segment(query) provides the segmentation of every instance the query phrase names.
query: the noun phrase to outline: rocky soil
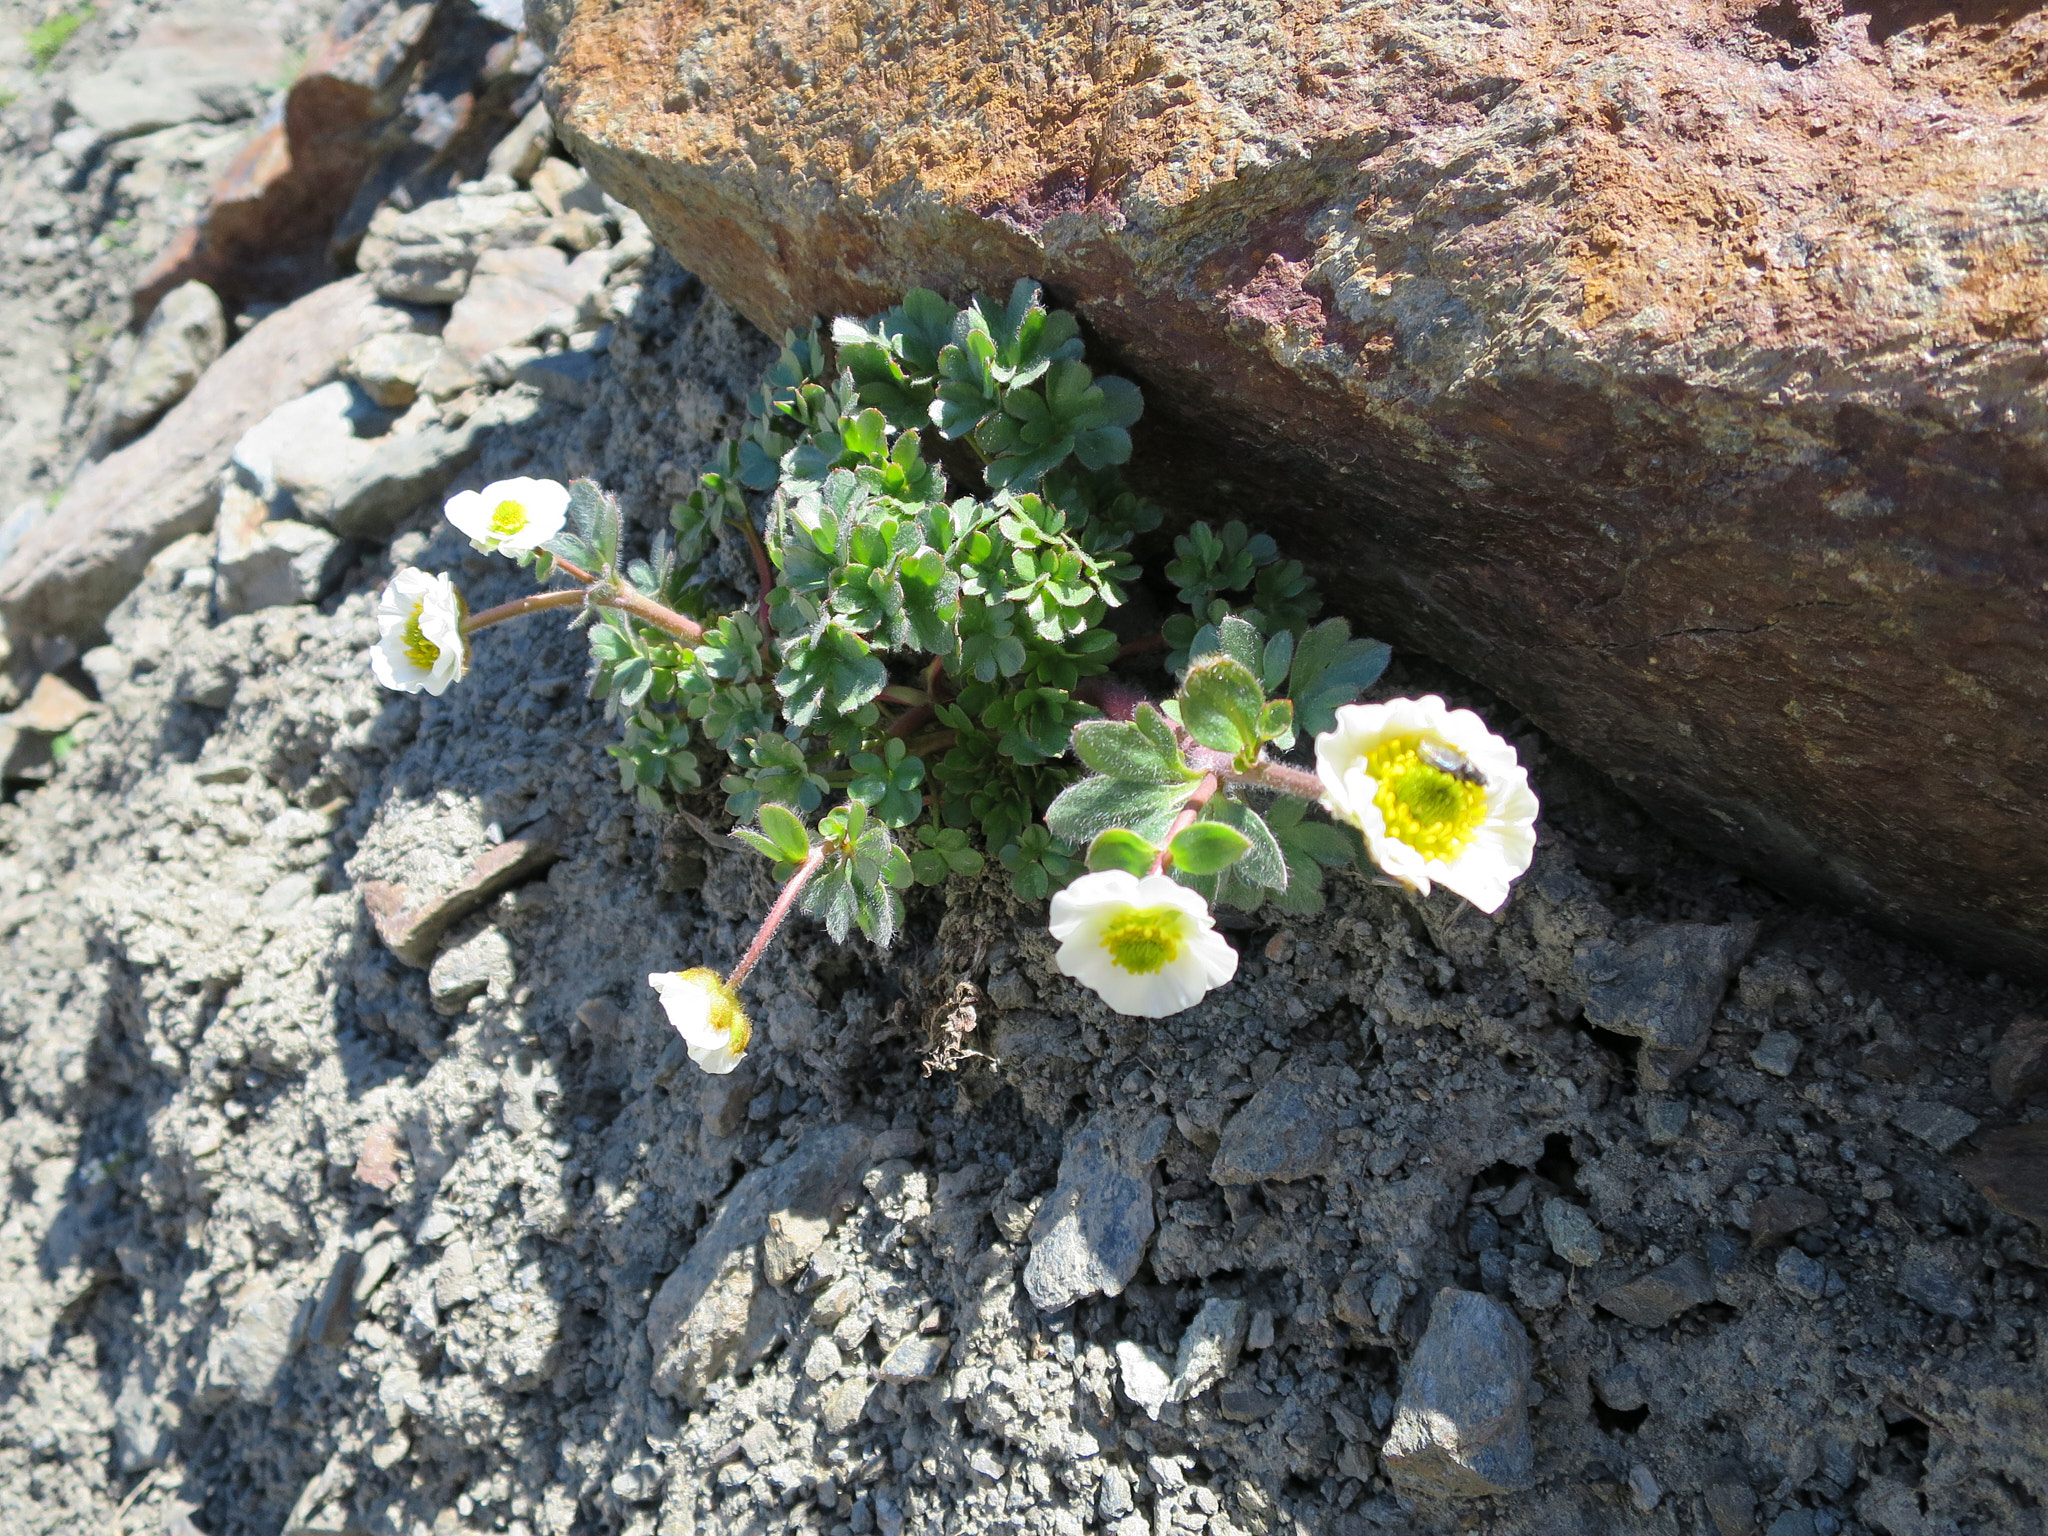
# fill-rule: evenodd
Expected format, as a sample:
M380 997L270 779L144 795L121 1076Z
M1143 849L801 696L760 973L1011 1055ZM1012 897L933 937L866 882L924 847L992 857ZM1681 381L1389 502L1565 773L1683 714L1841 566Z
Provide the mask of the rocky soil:
M215 526L166 547L75 665L65 752L12 759L0 830L0 1529L183 1536L1050 1533L1684 1532L1907 1536L2039 1531L2047 1491L2041 1234L1977 1192L1987 1137L2042 1115L2043 995L1784 900L1677 844L1524 720L1414 656L1398 660L1385 691L1446 690L1516 740L1546 806L1538 862L1498 920L1342 877L1318 917L1238 925L1239 981L1172 1021L1122 1020L1054 971L1043 915L994 877L914 899L908 937L887 956L798 924L753 989L762 1044L733 1078L700 1076L654 1007L647 971L734 961L773 894L762 862L719 837L715 798L654 815L620 794L576 636L548 620L479 637L474 675L440 701L381 693L363 663L375 593L397 563L453 572L477 605L515 596L524 578L474 554L435 517L442 491L513 473L600 475L649 535L736 416L768 345L566 164L521 150L498 176L371 228L360 275L262 323L352 338L325 381L236 437ZM2042 1209L2025 1163L1993 1181L2006 1205Z

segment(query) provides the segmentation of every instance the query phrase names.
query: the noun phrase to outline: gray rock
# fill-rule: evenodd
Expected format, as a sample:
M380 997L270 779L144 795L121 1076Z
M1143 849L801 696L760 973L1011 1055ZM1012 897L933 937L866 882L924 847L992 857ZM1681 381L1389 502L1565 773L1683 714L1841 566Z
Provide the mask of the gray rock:
M1177 1401L1190 1400L1227 1377L1236 1366L1247 1335L1249 1310L1243 1300L1207 1297L1180 1339L1175 1361L1171 1397Z
M1103 1110L1076 1128L1068 1137L1056 1186L1031 1225L1032 1252L1024 1268L1024 1287L1039 1310L1051 1313L1092 1294L1119 1295L1135 1274L1156 1227L1150 1171L1162 1153L1172 1123L1161 1113Z
M1755 1527L1755 1494L1749 1483L1732 1474L1718 1477L1702 1491L1708 1514L1719 1536L1750 1536Z
M487 926L448 947L435 959L428 976L430 998L435 1011L446 1016L461 1015L472 999L487 993L499 1000L509 996L514 979L514 965L509 940L495 926Z
M1938 1101L1904 1101L1893 1111L1892 1123L1901 1130L1941 1152L1947 1152L1978 1129L1979 1121L1968 1113Z
M913 1334L899 1341L885 1356L877 1370L881 1381L899 1383L929 1380L937 1374L950 1349L951 1341L948 1336Z
M1164 1360L1148 1347L1126 1339L1117 1343L1114 1350L1124 1394L1134 1404L1144 1410L1151 1419L1156 1421L1166 1403L1173 1400L1173 1379Z
M1781 1512L1768 1527L1766 1536L1818 1536L1814 1512L1808 1509L1795 1507Z
M374 449L349 472L319 484L286 475L280 482L290 488L302 515L350 539L385 540L417 506L436 497L475 455L486 421L480 415L455 428L428 427L414 433L394 434L375 440Z
M1775 1274L1779 1283L1788 1293L1809 1301L1818 1301L1825 1296L1828 1285L1828 1272L1822 1264L1796 1247L1789 1246L1781 1251L1775 1266Z
M1599 1262L1604 1254L1604 1241L1598 1228L1584 1209L1568 1201L1553 1198L1544 1202L1542 1220L1553 1251L1568 1263L1581 1267L1589 1267Z
M409 405L417 398L422 381L436 362L445 355L445 348L437 337L416 333L396 333L372 338L356 348L341 364L342 376L360 386L378 406L397 410Z
M344 553L341 540L330 532L295 520L269 518L267 506L237 484L224 489L222 514L216 526L214 597L216 613L223 618L274 606L315 602L338 576Z
M166 293L142 331L134 354L113 390L107 406L108 427L115 438L124 440L147 428L165 411L186 396L227 345L227 323L221 303L213 289L201 282L187 282Z
M824 1394L819 1413L820 1425L828 1435L843 1435L861 1420L867 1402L874 1389L874 1383L863 1374L840 1380Z
M1796 1035L1785 1031L1772 1031L1764 1034L1750 1053L1751 1062L1760 1070L1778 1077L1790 1077L1801 1051L1801 1042Z
M486 176L505 176L522 185L528 182L546 159L553 142L553 127L544 102L535 104L520 121L492 150L486 162Z
M1921 1244L1913 1244L1901 1258L1895 1276L1896 1290L1932 1312L1966 1322L1975 1319L1977 1309L1970 1285L1953 1255Z
M1533 1484L1533 1449L1527 1422L1527 1396L1531 1365L1528 1337L1514 1315L1499 1303L1479 1293L1446 1288L1436 1294L1427 1331L1406 1369L1392 1427L1380 1453L1387 1476L1410 1497L1471 1498L1526 1489Z
M1993 1094L2001 1104L2008 1104L2039 1089L2048 1079L2048 1019L2024 1015L2014 1019L2000 1038L1991 1062L1990 1081Z
M1706 1263L1696 1255L1687 1255L1606 1291L1596 1299L1598 1305L1626 1321L1645 1328L1658 1328L1683 1312L1714 1298L1713 1277Z
M532 195L516 191L495 196L466 194L437 199L407 212L385 206L373 218L357 253L357 264L384 297L418 303L451 304L463 298L482 253L530 246L544 238L550 212Z
M131 1476L159 1465L169 1456L171 1437L157 1398L148 1391L139 1375L130 1375L125 1379L113 1405L116 1458L124 1475Z
M1224 1126L1209 1176L1219 1185L1248 1184L1266 1180L1291 1181L1311 1176L1327 1168L1336 1150L1336 1127L1330 1105L1300 1075L1284 1072L1271 1078Z
M455 304L442 338L456 358L472 364L503 348L522 344L550 331L571 332L588 303L600 292L609 268L604 251L591 251L570 262L553 247L527 247L519 249L485 251L477 260L467 289Z
M226 122L252 116L289 62L278 38L238 7L200 0L152 18L129 47L104 68L72 81L65 92L75 113L100 138L117 140L192 121Z
M566 159L549 158L536 169L529 182L534 195L552 215L559 215L574 209L601 216L606 210L604 194L581 168Z
M231 1400L263 1405L274 1401L296 1342L294 1331L302 1300L294 1291L264 1289L237 1304L230 1321L210 1339L201 1381L194 1398L195 1407L217 1407Z
M1648 1391L1642 1368L1632 1362L1623 1361L1596 1373L1592 1379L1593 1390L1601 1402L1618 1411L1631 1412L1641 1408L1648 1402Z
M1818 1196L1804 1189L1789 1188L1774 1191L1751 1206L1749 1224L1752 1241L1759 1246L1782 1240L1805 1228L1825 1223L1830 1214L1828 1204Z
M1644 1105L1640 1112L1640 1120L1651 1141L1660 1145L1667 1145L1677 1140L1683 1133L1690 1117L1689 1107L1681 1102L1670 1100L1657 1100Z
M79 473L55 513L29 530L0 569L0 616L11 640L39 632L92 640L112 607L135 586L152 558L180 538L210 526L218 507L220 479L234 445L281 402L298 398L332 374L342 358L369 335L413 327L415 317L378 301L365 278L333 282L264 319L220 358L151 433Z
M1104 1467L1096 1491L1096 1505L1099 1515L1105 1520L1116 1520L1132 1513L1135 1509L1130 1479L1121 1467L1111 1464Z
M536 357L520 364L512 372L512 381L533 386L546 396L580 408L594 403L607 365L604 354L587 350L572 349Z
M1583 990L1585 1015L1594 1025L1643 1040L1637 1068L1645 1089L1667 1091L1699 1059L1724 994L1755 939L1757 923L1748 921L1720 926L1687 923L1665 925L1628 944L1605 938L1581 944L1573 959L1573 979Z
M774 1343L787 1315L787 1304L761 1273L760 1243L769 1233L771 1216L783 1213L834 1220L854 1194L867 1159L868 1134L854 1126L836 1125L811 1130L781 1163L753 1169L732 1189L681 1265L668 1277L650 1305L644 1327L653 1360L653 1390L686 1403L698 1403L713 1380L756 1362Z

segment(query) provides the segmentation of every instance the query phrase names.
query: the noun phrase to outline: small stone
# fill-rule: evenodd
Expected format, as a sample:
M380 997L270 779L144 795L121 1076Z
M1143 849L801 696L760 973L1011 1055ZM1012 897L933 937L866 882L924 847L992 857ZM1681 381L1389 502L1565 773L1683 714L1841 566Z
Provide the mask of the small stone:
M1255 1388L1244 1386L1226 1386L1219 1392L1218 1410L1222 1417L1233 1422L1248 1423L1256 1422L1272 1415L1280 1407L1277 1399Z
M1781 1078L1789 1077L1794 1069L1801 1050L1801 1042L1796 1035L1785 1031L1771 1031L1763 1035L1750 1054L1751 1061L1760 1070Z
M1336 1124L1331 1109L1302 1077L1289 1073L1276 1074L1224 1125L1209 1175L1217 1184L1238 1185L1267 1181L1294 1181L1317 1174L1329 1166L1336 1149Z
M1626 1321L1644 1328L1659 1328L1684 1311L1714 1299L1713 1279L1707 1264L1696 1255L1688 1255L1615 1287L1596 1298L1597 1304Z
M843 1435L860 1421L874 1385L865 1375L856 1375L841 1380L826 1392L819 1414L820 1425L828 1435Z
M504 176L521 185L525 185L546 159L553 142L552 122L544 102L535 104L517 124L493 148L486 162L486 177Z
M254 115L289 63L278 40L265 28L252 25L247 14L229 5L189 0L148 19L132 42L98 70L82 73L64 88L70 106L97 141L125 139L190 122L229 122Z
M1708 1484L1703 1494L1709 1516L1719 1536L1751 1536L1755 1526L1755 1493L1748 1483L1734 1477L1724 1477Z
M308 1323L307 1338L331 1348L343 1348L349 1340L353 1318L353 1295L362 1257L352 1249L343 1249L338 1255L325 1281Z
M1156 1227L1150 1171L1161 1155L1172 1123L1165 1115L1141 1111L1131 1115L1108 1109L1097 1112L1070 1134L1062 1159L1057 1184L1031 1225L1032 1250L1023 1275L1026 1290L1039 1311L1054 1312L1092 1294L1119 1295L1137 1271Z
M1247 1331L1247 1306L1241 1299L1207 1298L1181 1338L1176 1357L1172 1387L1173 1400L1186 1402L1225 1378L1235 1368Z
M1758 923L1747 920L1720 926L1690 923L1667 924L1626 945L1604 938L1581 945L1573 961L1573 977L1584 990L1586 1018L1599 1027L1635 1037L1645 1042L1638 1055L1638 1074L1645 1088L1667 1092L1703 1054L1716 1010L1756 936Z
M930 1380L936 1375L950 1349L951 1340L948 1336L914 1334L902 1339L890 1350L881 1363L878 1373L882 1381L899 1383Z
M125 440L143 431L165 411L185 396L227 345L227 325L221 302L214 290L201 282L187 282L167 292L142 330L134 354L108 404L109 429L115 438Z
M1526 1333L1510 1311L1484 1294L1445 1288L1437 1293L1426 1332L1405 1372L1392 1426L1381 1452L1383 1466L1396 1487L1413 1497L1470 1498L1526 1489L1534 1484L1533 1449L1526 1418L1531 1355Z
M1261 1351L1272 1347L1275 1339L1275 1319L1271 1309L1259 1308L1252 1315L1247 1333L1245 1347L1254 1351Z
M1690 1116L1689 1106L1673 1100L1658 1100L1646 1104L1639 1114L1646 1133L1655 1144L1665 1145L1675 1142L1684 1131Z
M1990 1071L1990 1083L1993 1094L2001 1104L2008 1104L2034 1093L2048 1083L2048 1017L2022 1016L2013 1020L2001 1037L1993 1055Z
M835 1343L827 1336L815 1339L806 1354L802 1366L802 1375L814 1382L821 1382L837 1376L844 1362L843 1355Z
M1097 1485L1096 1502L1098 1513L1105 1520L1115 1520L1132 1513L1135 1508L1129 1476L1122 1468L1112 1463L1104 1467Z
M600 215L606 211L603 194L583 170L565 159L549 157L532 173L529 182L530 191L553 216L573 208Z
M372 1444L369 1454L370 1461L379 1471L389 1471L407 1458L412 1448L409 1437L402 1430L386 1429Z
M215 1407L232 1400L261 1405L274 1401L294 1344L293 1331L301 1298L288 1290L260 1290L236 1306L230 1323L216 1332L209 1343L200 1386L194 1403Z
M124 1473L130 1475L158 1466L167 1458L171 1447L171 1437L157 1399L146 1390L140 1375L131 1375L125 1380L113 1406L116 1457Z
M1953 1256L1921 1244L1914 1244L1901 1257L1895 1277L1895 1288L1904 1296L1932 1312L1966 1322L1975 1319L1977 1310L1970 1285Z
M698 1093L701 1119L706 1133L714 1137L725 1138L735 1135L746 1123L749 1104L759 1086L758 1073L744 1058L740 1065L728 1074L700 1074Z
M379 937L398 959L423 970L429 965L443 935L461 919L506 888L541 871L559 857L559 835L553 821L543 819L478 857L456 884L440 894L414 903L405 887L381 881L364 881L360 888Z
M531 358L511 370L511 382L533 386L544 396L578 408L587 407L595 402L607 365L605 355L596 352L573 349Z
M52 671L38 679L29 697L7 717L9 723L20 729L53 737L70 730L99 709L98 705Z
M514 979L514 966L509 940L497 928L488 926L446 950L435 961L428 976L430 999L436 1012L448 1017L463 1013L471 1000L488 992L497 1000L509 997Z
M299 521L269 518L267 506L243 487L231 484L223 493L222 511L216 526L217 547L213 589L216 612L223 618L276 606L300 605L316 601L339 576L343 555L341 539L330 532Z
M1512 1268L1509 1279L1509 1289L1515 1300L1525 1308L1536 1311L1548 1310L1562 1303L1566 1294L1567 1282L1565 1275L1553 1268L1541 1265L1517 1265Z
M359 385L377 404L390 410L410 406L418 397L421 382L446 350L437 337L416 333L392 333L368 339L351 352L341 365L342 377Z
M354 1171L355 1178L385 1192L395 1188L402 1178L397 1162L401 1149L398 1127L387 1122L370 1127L360 1145Z
M1622 1361L1595 1374L1592 1383L1595 1394L1605 1405L1619 1412L1633 1412L1644 1407L1649 1401L1647 1386L1641 1367L1632 1362Z
M1749 1224L1752 1244L1762 1246L1781 1241L1808 1227L1824 1224L1829 1218L1829 1207L1819 1196L1800 1188L1783 1188L1775 1191L1754 1203L1750 1209Z
M862 1295L861 1283L853 1276L847 1276L832 1283L813 1303L810 1316L815 1327L832 1328L850 1314L859 1303Z
M551 330L566 334L574 329L584 304L600 292L606 271L603 252L587 252L571 263L554 247L530 247L486 252L479 257L465 294L455 304L442 336L453 356L472 365L503 348L523 344Z
M1817 1527L1814 1512L1804 1508L1792 1508L1781 1512L1772 1522L1767 1531L1767 1536L1817 1536ZM1914 1529L1917 1535L1920 1526L1917 1520Z
M1907 1101L1900 1104L1892 1113L1892 1123L1901 1130L1924 1142L1938 1152L1946 1152L1976 1131L1980 1121L1965 1112L1939 1101Z
M1172 1379L1163 1360L1146 1346L1127 1340L1116 1344L1114 1354L1120 1369L1122 1385L1126 1396L1156 1422L1162 1408L1172 1397Z
M357 250L357 264L383 297L419 304L452 304L463 298L480 259L487 251L530 247L544 239L550 214L530 193L514 191L495 195L462 194L433 200L404 212L388 205L378 210Z
M1598 1228L1584 1209L1566 1200L1553 1198L1546 1201L1542 1209L1542 1221L1553 1251L1568 1263L1583 1268L1598 1264L1604 1255L1604 1241Z
M613 1496L626 1503L642 1503L652 1500L659 1492L665 1475L661 1463L648 1459L631 1462L612 1477L608 1487Z
M1662 1497L1662 1492L1654 1476L1647 1467L1637 1464L1628 1469L1627 1479L1632 1504L1640 1512L1647 1514L1656 1508Z
M1000 1483L1007 1469L1005 1463L985 1447L977 1447L966 1457L969 1470L988 1484Z
M1819 1301L1827 1292L1828 1275L1824 1266L1796 1247L1789 1246L1781 1251L1774 1270L1778 1283L1790 1294L1811 1301Z

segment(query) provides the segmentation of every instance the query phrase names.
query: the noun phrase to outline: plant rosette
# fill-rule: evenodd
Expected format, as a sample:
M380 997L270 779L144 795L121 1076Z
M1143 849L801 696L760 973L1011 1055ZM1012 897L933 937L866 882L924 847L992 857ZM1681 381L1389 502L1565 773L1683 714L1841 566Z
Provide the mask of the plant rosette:
M1059 970L1096 992L1113 1010L1132 1017L1164 1018L1184 1011L1235 976L1238 954L1216 930L1208 905L1201 895L1164 875L1137 876L1112 868L1083 875L1051 898L1049 932L1062 943L1055 960Z
M1506 901L1512 882L1528 869L1533 856L1538 803L1512 745L1490 732L1474 711L1448 709L1439 696L1339 707L1333 728L1316 738L1316 759L1324 809L1363 833L1371 859L1384 874L1424 896L1441 884L1487 913L1496 912Z
M752 1034L752 1024L733 990L713 971L702 967L680 972L652 973L647 977L668 1018L682 1038L692 1060L707 1073L719 1075L731 1073L745 1056Z
M570 498L569 488L553 480L520 477L489 483L479 491L461 491L449 499L444 508L446 519L469 539L478 551L515 557L529 554L563 531Z
M398 572L380 597L376 613L380 639L369 650L369 662L378 681L387 688L410 693L425 692L438 698L467 671L467 644L462 631L465 607L448 574L431 575L415 568Z

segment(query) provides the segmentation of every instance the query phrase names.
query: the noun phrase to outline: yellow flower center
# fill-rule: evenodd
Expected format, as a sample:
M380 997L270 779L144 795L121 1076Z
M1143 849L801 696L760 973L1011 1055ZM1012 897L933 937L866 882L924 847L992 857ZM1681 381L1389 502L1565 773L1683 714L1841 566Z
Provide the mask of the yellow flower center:
M525 507L516 500L508 499L499 503L494 511L489 525L492 533L501 537L508 537L521 532L527 527L528 517Z
M751 1038L751 1022L733 991L718 973L708 968L698 967L681 973L683 978L701 991L706 996L710 1023L713 1029L726 1037L730 1048L737 1055L744 1055Z
M1413 734L1384 741L1366 756L1366 769L1377 785L1374 797L1389 836L1430 860L1450 860L1463 850L1486 819L1487 797L1484 787L1464 781L1423 760L1418 751L1423 737Z
M416 605L404 628L401 647L409 661L421 671L431 671L440 659L441 648L424 634L421 624L421 617L425 606L423 601Z
M1115 964L1134 975L1155 974L1179 955L1184 935L1185 912L1171 904L1141 909L1128 909L1109 921L1102 930L1101 943Z

